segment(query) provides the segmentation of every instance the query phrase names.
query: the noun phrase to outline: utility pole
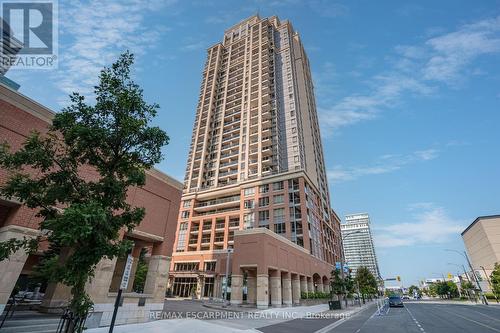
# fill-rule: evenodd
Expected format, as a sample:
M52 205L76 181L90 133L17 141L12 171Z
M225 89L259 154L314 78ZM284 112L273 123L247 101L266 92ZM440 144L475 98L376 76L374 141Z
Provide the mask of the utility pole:
M472 272L473 276L475 279L481 295L484 303L485 305L489 305L485 295L484 294L482 289L478 278L475 272L467 255L465 251L464 250L464 255L467 261Z

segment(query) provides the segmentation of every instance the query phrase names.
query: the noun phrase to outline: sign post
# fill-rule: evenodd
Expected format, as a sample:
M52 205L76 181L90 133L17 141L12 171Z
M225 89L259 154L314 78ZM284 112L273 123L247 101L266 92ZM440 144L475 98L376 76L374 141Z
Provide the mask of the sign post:
M110 326L109 331L109 333L112 333L114 328L116 317L122 294L122 291L127 289L131 271L134 259L132 255L130 253L127 258L127 260L122 277L122 278L119 290L118 289L117 297L115 301L114 309Z

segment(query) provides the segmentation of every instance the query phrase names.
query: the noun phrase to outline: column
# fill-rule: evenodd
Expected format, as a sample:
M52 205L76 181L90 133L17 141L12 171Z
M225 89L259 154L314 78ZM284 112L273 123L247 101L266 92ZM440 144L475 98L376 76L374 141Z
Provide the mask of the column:
M290 273L286 272L282 274L282 297L283 305L286 306L290 306L293 304L292 301L292 285L291 280Z
M324 291L323 288L323 284L319 282L315 283L317 284L317 288L316 286L318 292L322 292Z
M104 303L109 303L109 299L108 295L112 278L113 278L114 268L117 261L116 257L113 259L103 259L98 263L96 267L95 274L91 282L86 285L86 289L89 295L95 304Z
M9 258L0 262L0 313L2 313L13 290L19 276L23 268L28 256L23 249L21 249L12 254ZM0 228L0 241L5 241L12 238L16 238L21 239L25 236L32 237L37 236L40 231L18 226L11 225Z
M153 255L150 257L146 279L144 289L144 293L153 295L153 302L164 303L165 296L168 279L168 272L170 264L170 257L162 255ZM155 249L153 249L153 253L155 253Z
M256 304L257 298L257 277L255 276L248 275L247 278L247 303L252 304Z
M304 276L300 276L300 291L303 292L308 292L307 278Z
M312 277L307 277L307 286L308 292L313 292L315 291Z
M292 300L294 305L296 305L300 303L301 289L301 283L300 279L298 275L294 274L293 276L292 274Z
M257 285L257 308L262 309L267 309L269 304L269 275L265 274L258 274L257 277L256 281Z
M237 275L233 274L231 277L231 298L230 303L233 305L237 305L242 304L243 294L243 288L242 290L243 284L243 275Z
M274 270L276 271L272 271L270 279L271 299L271 305L277 307L281 307L282 303L282 296L281 279L281 275L280 271Z
M132 266L131 273L130 271L130 276L126 292L132 292L133 290L133 286L135 278L135 274L136 274L140 256L142 249L142 244L135 244L132 250L132 255L134 259Z

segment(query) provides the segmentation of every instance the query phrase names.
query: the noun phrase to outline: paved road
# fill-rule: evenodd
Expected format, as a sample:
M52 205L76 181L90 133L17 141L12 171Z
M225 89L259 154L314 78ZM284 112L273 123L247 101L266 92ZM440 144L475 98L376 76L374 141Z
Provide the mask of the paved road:
M500 332L500 307L494 306L451 304L445 304L410 302L406 302L404 308L391 308L385 316L368 315L367 311L341 324L329 331L335 333L373 333L382 332L429 333L454 333L459 332L482 333Z

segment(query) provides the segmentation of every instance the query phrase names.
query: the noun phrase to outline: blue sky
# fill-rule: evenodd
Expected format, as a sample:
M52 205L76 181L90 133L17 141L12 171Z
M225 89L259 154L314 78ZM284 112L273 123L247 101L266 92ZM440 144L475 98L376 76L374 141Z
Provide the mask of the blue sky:
M289 19L301 35L311 62L319 111L333 207L342 216L349 213L368 212L372 220L381 271L384 277L401 276L406 285L424 278L457 271L455 267L446 263L463 263L462 257L443 249L464 249L459 233L479 215L499 214L500 182L500 1L344 1L199 1L152 0L146 1L115 0L102 2L59 1L59 69L55 71L11 70L8 76L21 84L22 93L57 111L68 102L67 94L75 90L89 94L101 66L111 63L119 53L128 48L137 55L136 80L143 86L147 100L159 103L161 107L156 123L168 132L172 141L165 149L166 159L157 167L178 179L183 178L206 48L222 39L224 29L259 11L261 16L277 15L282 19Z

